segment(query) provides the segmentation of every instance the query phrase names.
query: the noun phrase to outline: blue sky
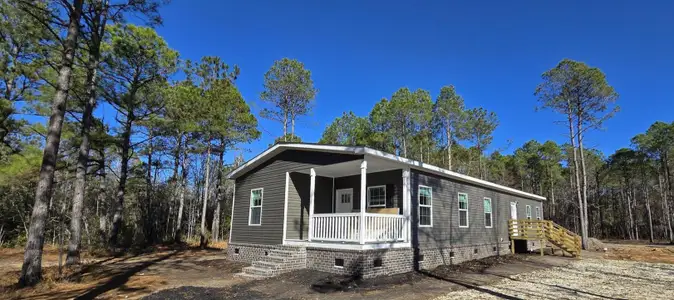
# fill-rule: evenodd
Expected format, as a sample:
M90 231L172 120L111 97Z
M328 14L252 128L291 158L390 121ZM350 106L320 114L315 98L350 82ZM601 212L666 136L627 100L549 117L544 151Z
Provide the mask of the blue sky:
M509 152L531 139L564 141L564 128L553 123L561 117L550 112L535 112L537 102L533 92L543 72L553 67L563 58L570 58L601 68L620 95L619 104L623 110L605 125L605 130L588 135L587 144L610 154L617 148L629 146L631 137L646 130L656 120L672 122L673 117L674 55L674 3L641 1L399 1L174 1L160 11L165 24L157 30L182 57L197 60L204 55L218 55L230 64L239 64L242 73L236 83L256 114L264 106L259 100L264 74L275 60L285 57L299 59L311 71L315 85L319 90L312 115L299 121L297 132L304 141L315 142L329 123L344 111L351 110L364 117L376 102L402 87L427 89L435 98L441 86L453 84L464 98L468 107L483 107L497 113L501 124L494 133L494 142L490 150L506 148L508 139L512 141ZM260 119L262 139L244 147L249 150L243 154L248 158L265 149L281 132L280 124Z

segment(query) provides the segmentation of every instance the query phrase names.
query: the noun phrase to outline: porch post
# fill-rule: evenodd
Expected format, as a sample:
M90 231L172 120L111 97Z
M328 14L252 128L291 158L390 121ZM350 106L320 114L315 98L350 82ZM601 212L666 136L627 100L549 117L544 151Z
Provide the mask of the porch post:
M363 160L361 164L361 178L360 201L360 232L359 230L360 235L359 240L360 244L365 244L365 220L367 189L366 177L367 171L367 161Z
M411 197L410 174L410 168L405 168L402 173L403 197L403 215L405 218L404 231L405 229L405 242L410 241L411 225L412 222L411 217Z
M314 168L311 168L310 173L310 197L309 216L308 237L308 241L312 241L313 237L314 227L314 220L313 216L314 212L315 188L315 180L316 174Z

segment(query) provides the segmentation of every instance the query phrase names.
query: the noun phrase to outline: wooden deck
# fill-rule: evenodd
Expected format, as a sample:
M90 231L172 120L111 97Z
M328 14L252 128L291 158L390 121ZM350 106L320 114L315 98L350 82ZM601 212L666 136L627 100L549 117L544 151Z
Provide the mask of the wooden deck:
M508 222L509 235L511 240L511 249L514 254L515 250L515 240L523 240L540 241L541 245L541 255L543 255L544 245L548 242L573 256L579 258L581 253L582 246L580 236L561 226L549 220L510 219Z

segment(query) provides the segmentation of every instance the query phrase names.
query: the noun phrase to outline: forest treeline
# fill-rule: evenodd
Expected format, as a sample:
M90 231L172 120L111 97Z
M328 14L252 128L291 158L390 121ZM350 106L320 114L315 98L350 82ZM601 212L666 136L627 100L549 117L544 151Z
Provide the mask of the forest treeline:
M266 118L279 124L274 142L302 141L296 132L296 121L310 114L317 94L310 72L299 60L284 58L274 62L264 75L259 99L244 99L236 85L241 69L214 55L194 60L184 59L153 29L163 22L158 10L166 1L144 0L122 1L86 0L0 0L0 241L0 246L26 247L20 283L28 286L40 282L42 250L46 242L67 249L66 264L79 264L82 249L102 248L114 251L160 243L198 240L202 246L225 239L229 230L233 185L224 176L230 169L242 163L247 144L261 137L257 118ZM672 240L670 204L673 196L670 154L674 151L674 123L655 122L646 132L632 138L632 147L608 154L583 146L586 132L599 129L617 110L617 95L600 70L575 61L565 60L543 74L539 85L524 93L534 93L539 101L530 105L557 112L565 122L559 131L567 133L568 141L561 145L553 141L530 141L516 149L493 149L493 133L499 123L496 113L478 107L468 108L454 86L442 87L434 100L429 91L403 88L376 103L367 117L345 112L326 128L319 143L354 145L364 145L548 197L544 206L546 216L586 237ZM262 108L257 115L249 108L249 101L260 101Z

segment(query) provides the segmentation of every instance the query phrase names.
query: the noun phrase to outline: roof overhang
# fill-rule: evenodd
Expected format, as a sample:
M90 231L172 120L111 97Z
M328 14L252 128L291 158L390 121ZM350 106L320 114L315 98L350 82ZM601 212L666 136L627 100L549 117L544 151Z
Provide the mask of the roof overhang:
M455 180L469 183L523 197L541 201L546 200L546 198L535 194L529 193L487 181L451 171L435 166L381 151L361 146L350 146L328 145L300 143L280 143L273 146L242 165L231 172L226 176L230 179L235 179L263 163L278 154L286 150L298 150L322 152L358 155L372 156L392 161L405 166Z

